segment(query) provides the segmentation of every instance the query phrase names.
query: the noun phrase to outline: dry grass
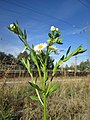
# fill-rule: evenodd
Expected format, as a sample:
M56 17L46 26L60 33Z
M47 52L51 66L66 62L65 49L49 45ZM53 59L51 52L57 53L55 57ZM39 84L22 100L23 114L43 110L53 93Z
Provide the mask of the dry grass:
M48 98L47 103L47 120L90 120L90 78L86 79L84 78L83 80L79 80L75 81L76 80L64 81L65 82L60 81L60 88ZM3 84L0 88L0 120L42 120L42 109L38 103L34 101L30 100L29 96L35 94L35 93L32 89L27 83L22 83L24 84ZM59 81L59 78L58 77L55 81L58 79Z
M74 82L63 83L63 85L61 85L60 89L49 98L48 103L48 110L49 114L47 115L51 116L52 120L53 120L53 118L59 117L60 120L90 120L90 81L79 81L81 82L76 82L72 83Z

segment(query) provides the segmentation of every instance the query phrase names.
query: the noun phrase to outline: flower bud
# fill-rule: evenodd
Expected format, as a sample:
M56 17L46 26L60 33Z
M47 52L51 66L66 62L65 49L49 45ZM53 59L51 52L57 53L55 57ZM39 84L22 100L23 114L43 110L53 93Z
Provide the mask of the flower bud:
M55 29L57 33L59 30L58 28Z
M52 41L49 39L46 41L49 43Z
M10 24L9 28L13 31L15 30L15 25L14 24Z
M55 31L55 27L53 26L52 25L50 30L52 31L50 32L54 32Z
M55 52L53 53L58 54L59 52L58 53L58 48L54 47L56 46L50 45L52 46L49 46L50 51Z

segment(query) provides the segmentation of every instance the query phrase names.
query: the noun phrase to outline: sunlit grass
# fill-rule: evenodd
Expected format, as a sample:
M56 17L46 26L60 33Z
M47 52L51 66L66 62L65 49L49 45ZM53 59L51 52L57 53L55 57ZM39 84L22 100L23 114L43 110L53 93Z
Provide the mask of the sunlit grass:
M50 120L89 120L90 118L90 80L88 77L88 80L74 81L60 82L60 86L58 90L49 97L47 103L47 119ZM9 120L42 120L42 109L40 106L40 104L35 101L33 101L28 97L31 95L35 94L35 93L29 85L28 83L25 83L21 84L2 84L0 87L0 120L6 119Z

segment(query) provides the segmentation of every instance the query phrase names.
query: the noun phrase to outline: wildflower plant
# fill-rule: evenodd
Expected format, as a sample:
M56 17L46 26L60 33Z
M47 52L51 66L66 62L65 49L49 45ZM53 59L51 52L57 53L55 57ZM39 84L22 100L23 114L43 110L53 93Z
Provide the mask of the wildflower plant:
M24 30L24 33L20 28L18 22L14 22L16 23L9 24L11 25L7 28L11 31L16 34L23 43L24 44L24 48L23 52L26 51L30 52L28 57L23 56L23 58L21 58L21 62L23 63L31 77L31 81L29 83L35 90L36 91L36 95L29 97L33 100L38 100L41 104L43 108L43 120L46 120L46 116L47 102L46 102L48 97L52 92L56 91L59 86L60 85L56 82L57 83L53 84L52 81L56 73L59 66L61 66L62 63L68 61L71 57L76 55L80 53L82 53L86 51L81 45L75 49L72 53L70 53L71 45L66 52L66 54L61 56L57 63L54 66L53 71L51 77L49 77L47 68L48 58L52 53L58 54L58 49L53 45L57 44L61 45L63 44L62 41L64 39L60 38L61 34L61 33L57 27L51 26L50 33L48 33L48 37L49 37L46 43L41 43L35 46L33 44L31 48L29 44L28 45L26 30ZM33 76L32 70L30 62L31 59L34 63L36 65L39 77L38 77ZM40 86L37 84L38 78L39 80L41 85Z

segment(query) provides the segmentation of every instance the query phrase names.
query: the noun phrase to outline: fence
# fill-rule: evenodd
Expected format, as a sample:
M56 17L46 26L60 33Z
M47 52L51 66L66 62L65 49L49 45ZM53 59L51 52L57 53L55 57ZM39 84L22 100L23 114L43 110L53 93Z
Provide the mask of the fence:
M0 69L0 78L7 77L5 78L10 78L23 77L30 77L30 76L26 70L10 70L6 71L2 70L2 72ZM55 77L64 76L86 76L90 74L90 72L84 71L79 71L81 72L76 71L78 72L72 71L65 71L57 70ZM32 72L34 76L38 76L38 71L36 70L32 70ZM48 75L51 76L53 71L52 70L48 70Z

